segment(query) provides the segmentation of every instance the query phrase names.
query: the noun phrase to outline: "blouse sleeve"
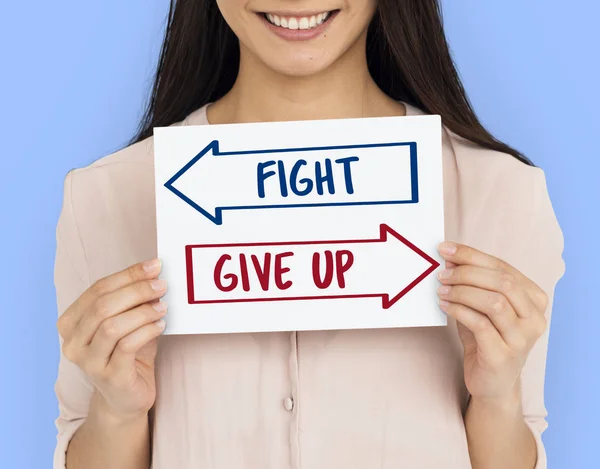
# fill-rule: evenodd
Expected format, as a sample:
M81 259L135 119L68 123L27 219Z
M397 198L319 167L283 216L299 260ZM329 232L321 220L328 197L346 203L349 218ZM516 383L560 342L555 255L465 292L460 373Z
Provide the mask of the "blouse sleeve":
M73 180L77 170L72 170L66 176L64 181L63 202L56 230L56 252L54 270L54 279L59 317L88 287L89 283L85 254L79 233L72 200ZM66 453L67 447L73 435L84 422L87 415L93 386L82 371L74 364L66 359L61 351L55 390L58 401L59 415L55 422L57 430L57 443L55 447L53 469L66 469ZM62 340L59 336L59 342L62 347Z
M542 434L547 427L546 417L547 413L544 402L544 384L550 322L551 318L555 286L564 273L565 265L562 257L563 249L563 236L552 207L546 185L545 175L541 169L535 168L534 189L534 214L532 222L531 235L524 247L529 251L522 253L523 265L519 269L545 291L549 299L546 314L548 326L545 332L535 345L530 354L521 375L523 407L525 421L535 437L538 453L537 463L534 469L547 469L546 452L541 438Z

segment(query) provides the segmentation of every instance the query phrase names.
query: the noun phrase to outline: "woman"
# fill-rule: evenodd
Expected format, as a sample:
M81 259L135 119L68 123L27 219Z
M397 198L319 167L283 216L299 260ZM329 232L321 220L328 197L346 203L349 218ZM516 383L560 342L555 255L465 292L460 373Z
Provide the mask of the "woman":
M479 123L466 98L447 48L436 0L288 0L180 0L173 5L148 112L133 145L66 175L63 207L57 229L56 282L62 352L56 390L60 405L59 432L54 469L167 469L368 468L527 469L547 467L541 435L546 426L543 399L544 370L553 290L563 272L562 235L550 204L543 172L514 150L493 138ZM167 287L158 277L161 267L156 255L153 180L152 127L311 119L416 115L440 113L444 125L443 152L447 241L439 246L447 267L440 272L440 306L449 316L449 327L161 337L166 306L160 299Z

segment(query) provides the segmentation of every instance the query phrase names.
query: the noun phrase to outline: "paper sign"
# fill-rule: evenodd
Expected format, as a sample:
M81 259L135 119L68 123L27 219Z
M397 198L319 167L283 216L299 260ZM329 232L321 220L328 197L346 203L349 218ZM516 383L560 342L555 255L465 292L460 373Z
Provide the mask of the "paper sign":
M402 327L446 325L446 318L437 305L435 271L441 262L435 247L444 238L440 116L408 116L400 117L155 128L154 138L158 255L164 261L161 276L169 282L165 299L169 306L166 334L216 333Z

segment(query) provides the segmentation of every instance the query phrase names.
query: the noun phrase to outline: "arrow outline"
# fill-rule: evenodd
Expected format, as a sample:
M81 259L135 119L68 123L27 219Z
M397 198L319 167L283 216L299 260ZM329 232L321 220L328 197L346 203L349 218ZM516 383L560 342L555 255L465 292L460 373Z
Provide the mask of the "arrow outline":
M419 202L417 147L417 142L398 142L351 145L296 148L278 149L250 150L227 152L219 152L219 140L213 140L163 185L165 187L216 225L223 225L223 210L242 210L288 208L300 208L342 206L385 205L410 204ZM410 200L394 201L354 202L336 202L305 204L294 204L270 205L216 207L214 216L172 185L197 162L212 150L213 156L233 156L262 154L285 153L317 151L326 151L392 147L395 146L408 146L410 151L411 195Z
M345 299L362 298L382 298L382 309L388 309L397 302L440 266L440 263L383 222L380 226L380 233L379 238L367 239L343 240L311 241L299 241L240 243L220 244L207 244L185 245L185 251L188 304L248 303L257 302L290 301ZM245 247L274 246L338 244L359 244L380 242L385 243L388 239L388 235L394 237L431 264L427 269L392 298L386 293L311 296L297 297L281 297L236 299L194 300L194 287L192 250L200 248Z

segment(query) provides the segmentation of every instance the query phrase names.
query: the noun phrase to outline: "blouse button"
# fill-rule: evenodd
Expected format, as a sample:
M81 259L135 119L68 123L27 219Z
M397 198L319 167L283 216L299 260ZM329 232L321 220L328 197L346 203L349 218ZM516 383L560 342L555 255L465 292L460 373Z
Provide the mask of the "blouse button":
M294 402L292 398L288 397L286 399L285 397L283 404L286 411L292 411L294 406Z

